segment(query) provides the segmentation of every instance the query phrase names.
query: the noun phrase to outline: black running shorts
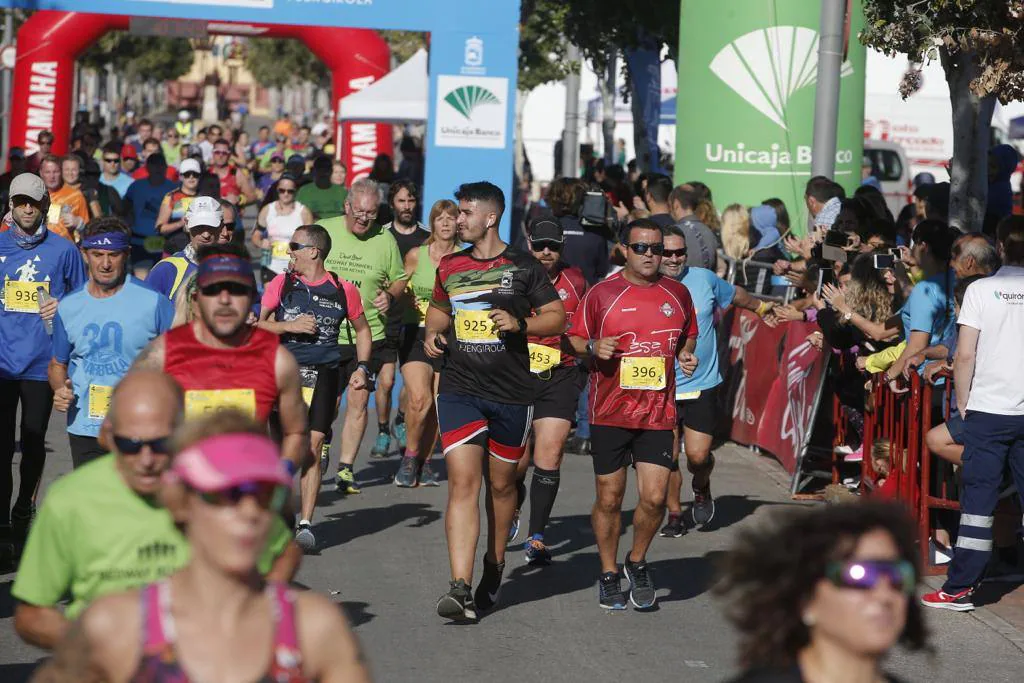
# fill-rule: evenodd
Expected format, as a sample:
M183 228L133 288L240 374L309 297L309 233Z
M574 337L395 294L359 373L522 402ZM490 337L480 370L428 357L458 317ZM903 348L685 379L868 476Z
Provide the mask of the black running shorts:
M575 425L579 395L587 377L578 365L564 366L560 365L545 373L532 375L535 385L535 394L533 419L556 418L566 420Z
M591 446L594 471L596 475L607 475L615 473L631 464L648 463L671 469L674 436L672 430L653 430L633 429L591 424Z
M694 431L709 435L714 435L718 419L718 386L710 389L702 390L697 397L676 401L678 424Z

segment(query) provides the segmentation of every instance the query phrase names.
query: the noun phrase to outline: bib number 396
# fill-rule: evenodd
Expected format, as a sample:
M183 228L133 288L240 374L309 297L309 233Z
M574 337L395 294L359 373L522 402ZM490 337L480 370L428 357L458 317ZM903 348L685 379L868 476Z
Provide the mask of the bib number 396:
M620 363L620 389L660 391L666 387L666 363L663 357L622 357Z

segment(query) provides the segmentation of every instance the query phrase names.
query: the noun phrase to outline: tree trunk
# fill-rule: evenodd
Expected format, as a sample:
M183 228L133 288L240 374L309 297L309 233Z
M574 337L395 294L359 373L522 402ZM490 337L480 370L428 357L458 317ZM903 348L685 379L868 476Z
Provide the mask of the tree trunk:
M517 92L515 108L514 137L514 171L517 178L521 180L524 176L525 157L526 159L523 135L523 114L526 101L529 95L529 91L520 89Z
M990 131L995 102L995 95L979 97L970 90L969 85L979 72L973 53L963 52L951 55L944 48L939 52L950 92L954 141L950 187L949 224L971 232L981 232L986 211L988 183L988 151L990 144Z
M606 72L599 80L602 103L602 120L603 156L606 165L615 164L614 153L615 107L617 64L616 53L613 52L609 57Z

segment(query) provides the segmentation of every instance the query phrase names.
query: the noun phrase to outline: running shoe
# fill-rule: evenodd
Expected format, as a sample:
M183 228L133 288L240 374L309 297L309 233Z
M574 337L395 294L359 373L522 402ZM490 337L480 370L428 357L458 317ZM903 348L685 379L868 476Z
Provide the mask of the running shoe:
M619 574L614 572L608 572L601 575L598 582L599 594L599 603L602 608L610 610L624 610L626 607L626 599L621 587L621 578Z
M625 576L630 585L629 592L629 599L636 609L648 609L654 607L656 600L656 590L645 560L634 563L631 559L628 551L623 567Z
M298 546L302 549L304 553L310 553L316 551L316 540L311 528L311 523L307 520L303 520L298 523L295 533L295 540Z
M431 464L432 460L429 456L424 461L421 467L419 477L419 486L435 487L439 486L439 476Z
M694 502L691 511L692 518L695 526L703 527L710 523L714 516L715 512L715 505L709 484L700 490L694 490Z
M406 426L405 422L393 424L392 434L398 443L398 448L404 450L406 446Z
M353 494L358 494L362 492L357 484L352 469L346 467L338 470L336 476L336 484L338 493Z
M670 514L667 522L659 532L659 536L669 538L678 538L686 534L687 531L683 523L681 514Z
M948 594L941 590L936 591L923 595L921 599L922 606L955 611L972 611L976 608L973 603L973 589L966 589L955 594Z
M483 559L483 570L481 579L474 593L474 602L482 611L489 611L496 605L500 589L505 563L492 564L485 555Z
M438 600L436 608L438 615L443 618L458 621L477 621L476 607L469 587L463 579L458 580L450 582L450 590Z
M517 509L512 520L507 539L508 544L514 543L517 539L521 528L520 515L520 510Z
M535 566L545 566L550 564L552 559L551 552L545 545L542 538L538 533L528 539L524 545L525 557L527 564Z
M393 481L397 487L410 488L417 486L417 479L418 459L413 456L403 456L400 466Z
M371 458L379 459L386 458L390 452L391 440L389 434L384 432L379 432L370 453Z

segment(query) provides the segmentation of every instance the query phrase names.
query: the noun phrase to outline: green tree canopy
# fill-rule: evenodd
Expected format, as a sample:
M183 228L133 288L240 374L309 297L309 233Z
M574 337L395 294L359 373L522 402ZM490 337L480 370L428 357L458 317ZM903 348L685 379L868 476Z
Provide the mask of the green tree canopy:
M325 65L300 40L259 38L250 40L246 56L246 66L251 72L257 83L264 86L281 87L306 81L310 81L322 87L330 87L330 74Z
M79 59L81 65L102 71L108 64L116 71L134 78L157 81L174 80L187 73L193 64L194 51L187 39L144 36L136 36L123 32L114 32L105 35L85 52Z

